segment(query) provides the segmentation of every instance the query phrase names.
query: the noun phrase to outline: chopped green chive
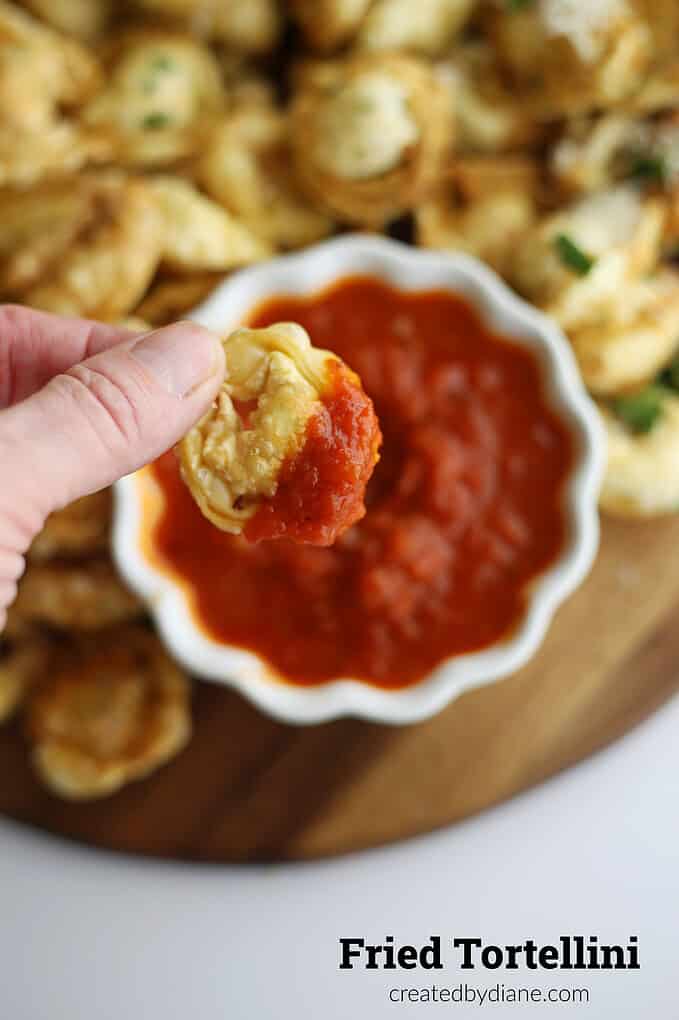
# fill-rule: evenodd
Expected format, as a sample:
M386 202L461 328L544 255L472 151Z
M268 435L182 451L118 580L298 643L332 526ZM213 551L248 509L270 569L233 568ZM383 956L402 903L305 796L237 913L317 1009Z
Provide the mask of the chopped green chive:
M661 418L664 410L665 391L662 386L650 385L636 393L620 397L613 401L613 411L632 433L645 434L651 431Z
M175 63L169 56L160 54L157 58L155 58L151 66L153 70L160 71L170 71L175 67Z
M145 116L142 122L143 128L147 130L156 130L161 129L167 126L170 119L168 115L160 112L154 112Z
M564 265L578 275L585 276L589 273L596 261L596 259L586 254L565 234L559 234L555 239L555 247L560 259Z
M631 177L641 181L666 185L669 175L666 160L660 155L655 156L638 154L633 157L630 172Z

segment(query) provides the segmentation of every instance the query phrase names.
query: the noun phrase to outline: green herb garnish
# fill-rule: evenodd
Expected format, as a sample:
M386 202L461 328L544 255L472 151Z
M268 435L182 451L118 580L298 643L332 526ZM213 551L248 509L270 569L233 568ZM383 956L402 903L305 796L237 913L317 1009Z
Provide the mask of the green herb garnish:
M564 265L578 275L582 276L586 276L590 271L596 262L595 258L588 255L584 252L565 234L559 234L555 239L555 247L560 259Z
M679 354L677 354L664 371L660 375L658 380L659 384L679 393Z
M155 71L170 71L174 69L175 63L173 59L167 55L161 54L153 60L151 67Z
M648 155L638 154L633 158L630 172L630 176L635 179L646 182L654 183L663 186L667 183L669 176L666 160L660 155Z
M142 122L142 125L145 130L158 130L167 127L170 120L169 116L167 114L159 112L154 112L145 116Z
M612 406L614 412L630 431L637 434L645 434L651 431L661 418L664 412L664 401L667 391L661 386L652 384L634 394L620 397L614 400Z

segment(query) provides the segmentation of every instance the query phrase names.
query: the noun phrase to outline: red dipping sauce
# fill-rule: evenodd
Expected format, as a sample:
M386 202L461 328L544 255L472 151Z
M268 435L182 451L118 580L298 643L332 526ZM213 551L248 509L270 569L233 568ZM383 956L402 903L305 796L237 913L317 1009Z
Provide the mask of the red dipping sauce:
M151 469L165 496L165 506L148 539L157 565L181 579L191 593L194 616L212 639L254 651L289 683L308 686L350 676L384 688L403 688L420 680L447 657L484 648L507 636L522 621L530 582L557 559L565 542L564 484L574 461L570 432L547 405L539 365L531 352L489 331L468 301L443 292L401 293L372 278L355 277L308 298L277 298L260 307L249 320L253 327L294 320L306 328L316 346L332 349L358 373L376 408L384 438L380 461L366 491L367 515L327 548L299 545L287 539L252 544L219 531L204 518L181 480L174 454L166 454Z

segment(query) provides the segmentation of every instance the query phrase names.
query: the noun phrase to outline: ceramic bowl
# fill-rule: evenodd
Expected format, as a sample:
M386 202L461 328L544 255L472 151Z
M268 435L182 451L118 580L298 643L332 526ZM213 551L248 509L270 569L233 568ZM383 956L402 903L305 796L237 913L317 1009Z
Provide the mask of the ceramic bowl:
M382 690L353 678L341 678L309 689L280 680L257 654L215 642L197 625L189 609L186 592L175 580L154 568L145 555L141 537L148 514L158 513L161 495L145 470L117 482L113 536L114 559L127 582L147 603L169 652L194 674L235 688L270 715L292 723L314 723L348 715L398 725L428 718L465 691L509 675L524 665L536 652L559 605L576 589L589 571L598 547L597 497L603 468L604 442L597 414L583 387L570 346L554 322L515 296L494 272L474 258L460 254L422 251L384 238L357 235L343 237L238 272L221 284L190 318L223 334L243 323L260 303L275 296L310 295L345 277L360 274L370 275L404 291L440 289L466 297L493 330L534 351L542 370L547 401L572 433L576 454L563 496L568 525L566 542L558 559L530 584L524 617L508 638L479 651L450 658L413 686L399 690Z

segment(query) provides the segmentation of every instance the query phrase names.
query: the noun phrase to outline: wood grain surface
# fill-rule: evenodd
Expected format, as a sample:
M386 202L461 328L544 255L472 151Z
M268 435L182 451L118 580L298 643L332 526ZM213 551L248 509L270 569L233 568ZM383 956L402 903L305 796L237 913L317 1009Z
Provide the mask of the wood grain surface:
M302 729L270 721L239 697L214 685L196 685L194 740L185 752L151 779L132 785L109 799L89 804L67 804L46 793L32 775L18 724L0 732L0 811L15 819L93 845L149 855L207 861L235 861L316 858L386 843L458 821L512 796L580 760L626 732L674 694L679 687L679 519L643 524L605 521L601 553L590 579L560 612L538 657L514 677L464 696L427 723L394 729L347 719Z

